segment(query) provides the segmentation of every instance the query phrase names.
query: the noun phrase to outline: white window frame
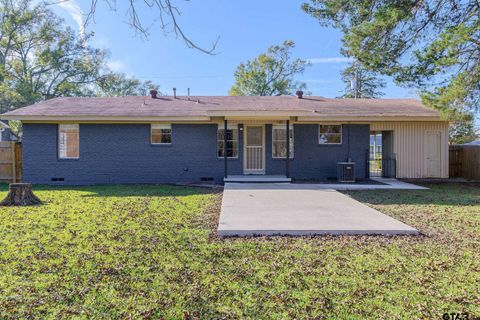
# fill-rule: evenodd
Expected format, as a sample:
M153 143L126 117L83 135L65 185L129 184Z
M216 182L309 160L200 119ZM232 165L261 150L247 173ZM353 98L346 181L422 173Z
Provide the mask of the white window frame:
M239 128L238 124L227 124L227 130L236 130L236 140L230 140L232 141L236 141L236 156L232 157L227 156L228 159L238 159L239 153ZM220 130L224 130L224 124L218 124L216 135L216 154L218 159L223 159L224 157L223 156L219 156L219 150L220 150L219 146L219 142L224 142L224 139L220 140L218 139L218 135ZM226 148L225 151L226 153Z
M382 132L380 131L371 131L370 133L369 154L370 158L375 159L382 159L382 153L383 145ZM381 143L377 145L377 136L380 136ZM371 139L373 135L373 146L371 143ZM380 152L378 152L378 149L380 149Z
M79 124L59 124L58 127L58 140L57 144L58 156L59 159L79 159L80 157L80 135ZM78 133L78 156L74 157L67 157L68 151L67 152L68 147L66 137L62 135L64 129L76 130ZM62 155L62 150L61 148L62 142L64 138L65 140L63 143L65 145L64 149L64 155Z
M343 128L342 124L319 124L318 127L318 144L321 145L342 145L343 143ZM340 137L340 142L321 142L320 139L320 134L321 134L320 130L322 126L339 126L340 128L340 132L338 133Z
M274 135L273 133L275 129L281 129L286 130L286 125L284 124L273 124L272 127L271 138L272 146L271 150L273 159L286 159L286 156L274 156L274 144L276 141L280 142L286 140L274 140ZM292 123L289 127L290 133L291 131L290 140L290 159L294 159L294 130L293 125Z
M153 145L171 145L173 142L173 134L172 125L170 124L151 124L150 133L150 143ZM153 142L153 129L170 130L170 142L166 143L158 142Z

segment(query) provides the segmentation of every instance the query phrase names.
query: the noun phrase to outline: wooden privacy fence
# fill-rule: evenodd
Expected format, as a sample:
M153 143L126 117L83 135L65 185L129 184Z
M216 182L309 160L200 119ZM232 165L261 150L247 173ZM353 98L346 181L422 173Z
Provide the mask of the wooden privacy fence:
M451 145L449 148L449 176L452 178L462 178L474 180L480 180L480 147L478 146Z
M21 143L8 141L3 141L5 142L0 142L0 182L16 182L21 181L22 177L22 152Z

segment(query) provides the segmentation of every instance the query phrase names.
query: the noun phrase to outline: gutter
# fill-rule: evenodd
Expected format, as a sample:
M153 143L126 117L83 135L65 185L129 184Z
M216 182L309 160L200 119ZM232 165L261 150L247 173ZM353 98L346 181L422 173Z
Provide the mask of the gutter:
M0 119L26 121L45 122L68 121L104 122L161 122L190 121L194 122L199 121L211 121L210 117L206 116L202 117L192 117L170 116L161 117L157 116L97 116L85 115L63 116L50 116L28 115L2 114L4 115L0 115Z
M279 112L265 111L251 112L245 113L244 111L222 112L214 111L216 112L207 112L208 116L111 116L101 116L83 115L61 116L28 115L4 114L0 115L0 119L9 120L17 120L25 122L85 122L106 123L110 122L121 123L130 123L135 122L140 123L163 122L216 122L212 117L216 117L221 116L229 120L286 120L296 116L296 122L314 123L325 122L353 122L357 123L382 122L423 121L448 122L439 116L330 116L312 115L310 111L308 115L303 112L291 112L285 111Z

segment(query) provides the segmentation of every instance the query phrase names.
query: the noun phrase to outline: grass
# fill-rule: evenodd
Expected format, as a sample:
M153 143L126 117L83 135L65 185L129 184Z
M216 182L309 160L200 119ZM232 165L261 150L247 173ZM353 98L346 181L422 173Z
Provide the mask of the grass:
M215 232L221 194L202 189L167 186L106 186L63 188L37 187L36 194L46 203L34 207L0 208L0 319L29 318L56 319L73 318L116 319L120 318L207 319L215 318L240 319L341 318L360 319L441 318L445 312L467 312L472 316L480 316L480 185L439 184L426 191L369 191L347 192L350 196L421 230L426 235L419 237L351 237L217 239ZM0 199L6 195L6 186L1 186Z

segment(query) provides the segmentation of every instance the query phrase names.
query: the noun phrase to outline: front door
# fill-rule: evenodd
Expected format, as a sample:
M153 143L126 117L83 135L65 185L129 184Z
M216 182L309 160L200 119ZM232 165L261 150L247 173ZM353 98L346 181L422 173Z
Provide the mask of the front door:
M244 174L265 174L265 151L264 126L256 125L248 125L245 127L244 136L245 145L244 156Z
M441 177L441 163L440 159L441 137L441 133L438 131L427 131L425 137L425 149L426 171L428 177Z

